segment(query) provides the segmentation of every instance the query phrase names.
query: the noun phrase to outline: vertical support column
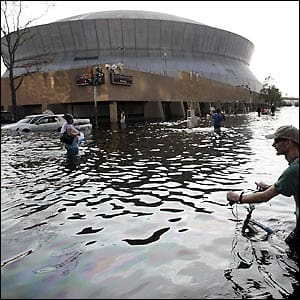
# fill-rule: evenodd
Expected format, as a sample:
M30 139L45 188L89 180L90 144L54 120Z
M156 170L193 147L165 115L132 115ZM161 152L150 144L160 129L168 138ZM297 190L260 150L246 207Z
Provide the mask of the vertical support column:
M98 114L97 103L96 96L97 92L95 82L93 82L93 98L94 102L95 118L95 124L97 129L99 128L98 123Z
M200 103L196 101L195 103L194 101L194 104L195 114L200 116L201 114L201 109L199 104Z
M170 110L171 116L180 118L184 118L186 117L186 113L184 107L184 105L182 101L178 102L170 102Z
M149 101L144 103L144 117L146 120L157 119L163 121L165 120L165 116L163 108L161 101Z
M116 101L115 101L111 102L109 104L110 119L111 123L117 123L118 121L117 103Z
M48 103L42 103L42 112L43 112L48 109Z
M73 107L72 103L68 103L67 105L66 103L66 111L64 112L69 113L73 114Z

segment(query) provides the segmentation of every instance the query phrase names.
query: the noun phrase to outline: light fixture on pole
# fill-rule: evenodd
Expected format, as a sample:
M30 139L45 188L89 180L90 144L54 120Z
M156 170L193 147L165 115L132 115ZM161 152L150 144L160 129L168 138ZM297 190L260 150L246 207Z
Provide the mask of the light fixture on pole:
M164 53L165 67L164 75L167 76L167 55L166 50Z

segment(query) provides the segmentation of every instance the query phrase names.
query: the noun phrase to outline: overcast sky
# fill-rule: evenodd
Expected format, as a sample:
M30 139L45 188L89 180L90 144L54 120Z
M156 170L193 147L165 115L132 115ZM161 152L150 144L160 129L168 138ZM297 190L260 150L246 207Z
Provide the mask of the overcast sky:
M140 10L166 13L197 21L213 27L226 30L240 35L251 41L255 47L253 55L250 63L250 67L257 79L263 82L266 77L271 75L277 88L281 91L283 96L299 97L299 1L53 1L22 1L29 5L32 18L39 16L45 11L45 3L55 5L49 9L47 14L39 19L34 25L50 23L60 19L86 13L92 12L112 10ZM1 63L1 75L6 70Z

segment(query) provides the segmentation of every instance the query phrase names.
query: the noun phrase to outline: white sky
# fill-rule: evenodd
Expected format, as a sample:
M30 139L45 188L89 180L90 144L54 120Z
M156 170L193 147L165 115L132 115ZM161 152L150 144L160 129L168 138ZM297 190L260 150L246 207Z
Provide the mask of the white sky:
M40 16L45 10L45 3L50 4L54 3L54 7L51 7L46 15L40 18L34 25L50 23L60 19L86 13L92 12L112 10L141 10L165 13L197 21L210 26L226 30L240 35L251 41L255 47L251 62L250 67L257 79L263 82L266 77L270 75L274 79L273 83L281 91L283 96L299 97L299 1L33 1L22 1L30 6L30 12L33 18ZM5 70L1 62L1 75Z

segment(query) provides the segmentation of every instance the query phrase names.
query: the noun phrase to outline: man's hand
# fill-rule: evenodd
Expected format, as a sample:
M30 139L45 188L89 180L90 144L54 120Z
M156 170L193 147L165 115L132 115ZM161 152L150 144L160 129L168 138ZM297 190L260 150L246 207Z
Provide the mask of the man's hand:
M238 202L239 200L240 195L236 193L232 192L228 192L227 195L227 200L228 200L230 205L234 205L233 204Z

